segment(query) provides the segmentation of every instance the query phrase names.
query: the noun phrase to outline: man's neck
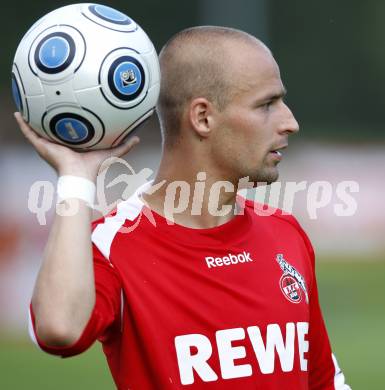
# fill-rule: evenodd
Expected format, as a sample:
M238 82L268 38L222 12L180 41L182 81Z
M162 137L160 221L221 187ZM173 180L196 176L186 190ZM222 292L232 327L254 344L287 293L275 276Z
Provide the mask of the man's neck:
M198 169L183 169L183 173L178 170L171 167L163 170L161 166L153 183L153 188L159 186L157 190L152 193L143 193L142 197L148 207L157 213L174 222L181 225L193 228L209 228L221 225L231 220L235 214L237 188L230 183L216 175L207 173Z

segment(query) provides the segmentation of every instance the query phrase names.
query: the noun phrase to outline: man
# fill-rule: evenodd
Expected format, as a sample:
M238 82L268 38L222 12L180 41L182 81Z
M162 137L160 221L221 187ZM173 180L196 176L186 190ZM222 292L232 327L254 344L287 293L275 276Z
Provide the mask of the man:
M236 193L244 177L254 182L274 182L278 177L277 165L282 157L281 150L287 147L289 135L298 132L298 124L283 100L285 93L278 67L269 49L255 38L241 31L219 27L197 27L180 32L169 41L160 54L162 78L158 110L163 136L163 154L152 192L141 188L110 215L95 222L91 233L91 211L83 197L75 194L60 197L61 203L77 202L79 209L75 215L64 217L56 214L31 303L32 335L45 351L67 357L82 352L97 339L102 342L113 377L119 389L182 389L189 386L198 389L349 389L332 354L319 306L314 268L314 254L309 240L294 218L277 211L272 217L254 212L254 203L237 198ZM84 190L94 181L100 164L108 156L122 156L139 141L136 137L115 149L80 153L40 138L16 115L21 129L43 158L57 170L61 186L65 180L76 180ZM186 206L178 214L172 213L175 203L185 202ZM170 196L169 188L177 188L176 199ZM194 185L194 194L188 191Z

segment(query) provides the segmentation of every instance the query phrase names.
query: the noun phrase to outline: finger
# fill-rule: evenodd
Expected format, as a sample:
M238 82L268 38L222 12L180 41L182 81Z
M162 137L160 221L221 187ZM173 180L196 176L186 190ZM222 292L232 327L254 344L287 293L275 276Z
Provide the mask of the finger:
M121 157L123 156L131 150L134 146L140 142L140 141L139 137L135 136L131 138L126 142L113 148L111 151L111 156L116 157Z
M24 120L19 112L15 112L14 115L19 126L23 134L32 145L40 156L48 162L49 152L50 148L53 146L57 149L60 145L55 145L51 142L37 134Z
M26 138L34 145L35 145L38 140L42 138L32 130L30 126L26 123L19 112L14 112L14 116L18 124L21 131Z

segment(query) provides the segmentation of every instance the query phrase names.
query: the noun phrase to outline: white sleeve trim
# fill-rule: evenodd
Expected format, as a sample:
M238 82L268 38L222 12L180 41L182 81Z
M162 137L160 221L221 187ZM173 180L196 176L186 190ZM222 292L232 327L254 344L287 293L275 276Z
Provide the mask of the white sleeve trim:
M142 186L127 200L118 204L116 214L105 218L104 222L98 225L94 230L92 234L92 241L108 261L110 261L110 252L112 243L116 235L127 219L133 221L139 216L144 205L139 196L151 183L147 183Z
M110 249L114 238L117 233L125 222L125 218L120 218L120 216L114 216L112 217L107 217L104 223L98 225L95 229L92 234L92 240L106 259L109 260L110 254Z
M334 365L335 371L334 380L334 384L335 390L351 390L350 386L345 383L345 377L339 366L334 354L332 354L332 358Z

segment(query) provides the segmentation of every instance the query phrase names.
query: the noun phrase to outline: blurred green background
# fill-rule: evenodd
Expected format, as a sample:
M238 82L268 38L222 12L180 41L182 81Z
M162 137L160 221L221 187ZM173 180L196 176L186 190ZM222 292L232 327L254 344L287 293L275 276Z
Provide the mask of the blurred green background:
M204 24L224 25L243 29L262 39L272 50L280 66L283 80L288 90L287 102L300 123L301 131L293 140L281 168L281 181L304 181L326 180L332 184L334 192L337 184L344 180L352 180L359 184L360 192L354 195L358 210L350 217L338 217L334 211L335 193L331 204L320 209L317 219L312 219L305 208L306 196L297 199L293 211L309 234L316 249L320 298L334 351L352 389L377 390L385 389L385 374L382 366L385 356L385 211L383 203L385 188L385 101L383 92L385 84L385 53L383 41L385 34L385 2L378 0L359 1L259 0L202 0L189 2L143 0L139 2L117 1L102 2L128 14L144 28L158 49L176 32L186 27ZM0 6L3 17L0 27L1 50L0 75L0 184L2 199L0 207L0 389L105 389L114 388L100 347L96 346L82 356L63 360L43 354L27 340L26 311L49 227L39 225L34 215L28 210L27 199L30 186L37 180L55 181L55 175L25 142L13 122L12 113L14 109L10 89L10 74L12 59L18 43L32 23L47 12L72 2L39 0L32 2L22 1L15 4L7 1ZM155 170L159 160L160 144L158 124L155 118L141 130L142 145L129 156L130 163L138 170L148 167Z

